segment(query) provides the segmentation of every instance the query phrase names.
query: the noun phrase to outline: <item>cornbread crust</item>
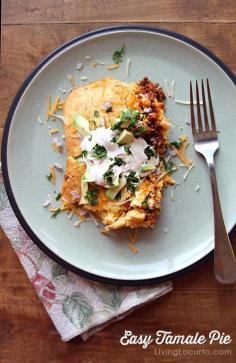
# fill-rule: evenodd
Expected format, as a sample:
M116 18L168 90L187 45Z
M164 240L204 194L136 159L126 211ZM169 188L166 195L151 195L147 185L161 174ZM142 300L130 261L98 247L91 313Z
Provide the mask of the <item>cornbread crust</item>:
M79 114L91 122L91 129L99 127L103 124L106 128L110 127L115 123L115 119L120 116L121 111L125 108L135 109L141 112L146 107L152 107L155 115L151 115L152 119L146 121L147 135L143 137L148 139L148 143L152 142L152 136L155 134L154 144L158 137L158 144L154 145L157 149L160 154L167 144L167 132L169 127L169 123L164 114L164 105L163 101L165 97L162 91L162 99L158 99L157 93L154 91L159 89L158 85L154 84L145 78L139 83L133 83L129 84L109 77L79 87L73 90L68 96L64 105L64 117L65 121L64 130L66 144L68 156L67 160L66 171L62 188L62 200L68 208L80 215L82 206L79 204L79 200L72 195L70 191L75 191L81 196L81 178L86 169L85 163L79 163L75 160L81 153L80 145L81 140L77 130L73 125L73 114ZM105 226L106 231L125 227L136 228L140 227L149 228L154 226L161 207L162 191L164 186L169 180L165 177L158 181L158 175L151 174L147 179L141 181L137 189L133 195L127 190L123 193L127 202L123 204L119 201L109 199L105 194L105 188L97 185L98 193L98 205L84 204L83 207L93 213ZM112 104L112 112L106 112L102 106L109 100ZM142 207L142 202L146 194L150 195L148 206L149 208ZM150 97L147 96L147 87L154 89ZM94 117L94 110L99 110L99 118ZM163 166L160 162L160 173L164 172Z

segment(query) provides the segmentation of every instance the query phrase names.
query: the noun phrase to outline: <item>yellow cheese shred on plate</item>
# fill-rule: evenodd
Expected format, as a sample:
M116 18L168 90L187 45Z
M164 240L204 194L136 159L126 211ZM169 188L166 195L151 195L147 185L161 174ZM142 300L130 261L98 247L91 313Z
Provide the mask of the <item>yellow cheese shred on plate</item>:
M55 114L58 110L58 106L60 103L60 97L58 96L56 96L55 101L52 107L51 114Z
M178 150L174 145L171 145L172 149L174 150L176 154L179 158L186 166L190 166L192 164L192 160L190 160L187 158L186 151L187 146L189 145L187 137L184 135L179 138L182 143L181 144Z
M50 130L49 133L51 135L55 135L53 134L59 133L60 130L56 128L54 128Z
M133 245L137 242L138 238L138 229L135 229L134 233L133 234L129 234L129 236L130 242L128 242L128 246L132 253L137 254L139 250L138 249L138 248Z
M113 64L106 67L107 70L112 70L120 68L119 67L119 63L115 64Z
M135 229L134 233L133 234L129 234L129 238L131 243L133 243L133 244L137 242L138 238L138 229Z
M137 254L139 252L138 248L135 247L134 244L129 242L128 245L128 246L132 253Z
M56 178L55 169L53 165L50 165L50 172L52 177L51 178L51 182L54 186L56 182Z
M47 122L50 117L51 111L51 97L52 96L48 95L47 110L46 116L46 120Z

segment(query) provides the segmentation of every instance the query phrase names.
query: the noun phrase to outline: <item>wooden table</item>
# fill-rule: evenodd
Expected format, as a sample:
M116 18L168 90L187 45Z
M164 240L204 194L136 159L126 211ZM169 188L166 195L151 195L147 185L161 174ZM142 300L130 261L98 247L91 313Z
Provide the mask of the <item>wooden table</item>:
M236 357L236 316L235 312L236 300L236 286L220 286L215 280L213 274L213 260L207 263L196 270L174 281L174 291L166 296L138 310L123 320L108 327L85 342L78 337L69 343L62 343L55 329L36 295L6 237L1 231L0 278L0 363L32 362L36 363L69 362L174 362L234 362ZM1 134L8 108L17 89L25 77L38 62L49 52L63 42L82 33L96 28L123 23L142 23L149 24L183 33L206 46L224 61L232 70L236 71L236 1L204 0L195 1L173 0L128 0L115 0L102 1L91 0L67 1L57 0L53 1L43 0L2 0L2 51L0 77L0 120ZM194 334L198 332L207 335L210 330L216 329L231 335L233 342L228 346L222 346L221 349L231 349L231 355L214 355L214 350L220 347L204 345L204 349L209 349L211 355L184 356L183 349L202 349L202 346L182 346L182 355L176 357L170 354L156 355L154 345L145 350L138 346L123 346L118 342L125 330L131 330L137 334L155 334L156 330L169 330L176 334ZM230 234L235 243L236 232ZM181 346L171 346L172 350Z

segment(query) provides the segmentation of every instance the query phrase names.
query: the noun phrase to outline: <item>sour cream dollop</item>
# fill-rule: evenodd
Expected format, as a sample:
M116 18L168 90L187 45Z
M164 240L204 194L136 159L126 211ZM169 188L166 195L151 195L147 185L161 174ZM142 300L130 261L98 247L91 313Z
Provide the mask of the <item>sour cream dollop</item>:
M133 142L127 145L120 145L112 141L118 134L110 128L100 127L90 132L92 134L85 136L81 144L81 150L87 152L86 156L83 157L82 161L85 162L87 167L86 172L88 180L104 187L112 187L108 184L104 175L108 170L112 170L113 174L113 185L117 185L120 177L128 175L130 171L134 171L138 173L140 177L145 176L152 172L156 168L159 163L159 157L151 157L149 160L144 150L149 146L143 138L135 138ZM100 159L93 156L93 149L96 145L103 146L107 152L106 158ZM113 165L115 156L125 162L121 166ZM147 164L154 167L152 170L143 172L142 167ZM131 154L126 153L125 146L129 147Z

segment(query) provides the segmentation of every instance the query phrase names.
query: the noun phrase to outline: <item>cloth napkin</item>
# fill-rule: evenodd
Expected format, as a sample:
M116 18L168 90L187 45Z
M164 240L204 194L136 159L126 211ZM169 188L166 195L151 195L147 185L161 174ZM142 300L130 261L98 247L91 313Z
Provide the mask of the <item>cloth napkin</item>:
M171 282L163 283L158 285L146 287L124 287L108 285L92 281L74 274L56 263L41 251L32 241L22 228L14 214L9 203L4 186L1 171L0 174L0 223L2 228L7 236L34 288L62 339L65 342L79 335L85 341L92 335L106 326L114 322L123 318L137 308L154 300L172 290L172 286Z

